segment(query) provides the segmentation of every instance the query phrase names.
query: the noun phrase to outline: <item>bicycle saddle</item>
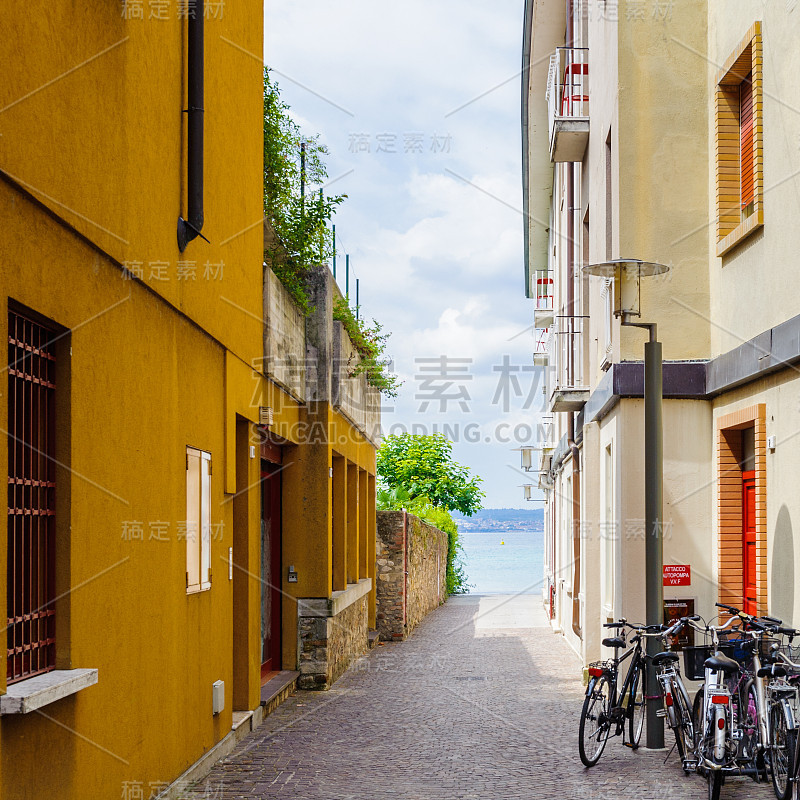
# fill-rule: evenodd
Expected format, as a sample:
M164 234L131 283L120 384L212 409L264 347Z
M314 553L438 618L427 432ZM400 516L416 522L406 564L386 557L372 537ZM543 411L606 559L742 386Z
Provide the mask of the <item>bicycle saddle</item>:
M759 677L786 677L788 673L785 667L777 663L771 665L763 666L758 670L757 675Z
M720 670L728 674L738 672L741 666L734 660L719 652L705 660L704 665L706 668L714 670Z
M625 640L620 637L614 637L612 638L604 638L602 641L602 645L608 647L618 648L625 647Z
M664 651L653 656L652 661L654 666L658 666L665 663L674 662L679 661L680 656L676 653L668 651Z

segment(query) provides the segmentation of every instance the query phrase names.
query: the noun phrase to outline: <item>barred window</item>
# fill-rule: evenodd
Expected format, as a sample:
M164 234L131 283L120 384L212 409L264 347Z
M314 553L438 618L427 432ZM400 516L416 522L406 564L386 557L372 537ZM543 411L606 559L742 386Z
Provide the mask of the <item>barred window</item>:
M52 670L55 666L55 387L55 358L53 346L54 330L13 311L9 315L8 338L8 537L7 584L7 682L11 683Z

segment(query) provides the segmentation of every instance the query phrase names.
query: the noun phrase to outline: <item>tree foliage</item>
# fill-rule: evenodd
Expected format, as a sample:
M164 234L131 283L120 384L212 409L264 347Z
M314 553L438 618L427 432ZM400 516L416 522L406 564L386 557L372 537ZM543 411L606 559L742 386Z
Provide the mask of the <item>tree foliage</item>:
M411 499L426 497L433 506L443 508L448 511L458 511L467 516L471 516L479 510L485 494L480 489L481 477L470 475L468 468L455 462L452 457L452 442L442 434L418 435L406 434L386 436L377 452L377 472L388 489L403 488Z
M279 86L270 79L269 68L264 69L264 215L272 225L280 246L267 248L264 255L266 261L304 312L309 313L306 277L310 267L326 262L332 253L333 244L330 225L335 208L345 199L345 195L322 197L318 188L324 184L327 174L324 158L328 149L319 142L319 137L305 137L289 113L289 106L281 100Z

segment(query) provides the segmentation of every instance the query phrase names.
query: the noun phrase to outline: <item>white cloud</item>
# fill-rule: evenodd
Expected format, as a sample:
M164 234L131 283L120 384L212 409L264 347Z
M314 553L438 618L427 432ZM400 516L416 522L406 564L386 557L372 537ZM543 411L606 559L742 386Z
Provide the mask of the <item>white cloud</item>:
M296 4L267 0L265 7L265 62L328 101L277 75L283 95L305 132L318 133L330 149L329 176L348 175L330 189L350 196L337 215L337 234L351 256L352 272L360 278L360 299L365 316L379 319L393 335L389 346L406 384L393 410L385 415L385 425L457 425L456 457L484 476L490 506L524 506L513 443L497 442L498 425L536 425L538 415L521 407L536 376L530 370L533 338L517 335L531 324L532 307L523 297L519 110L520 82L514 76L520 68L523 1L442 0L436 3L414 0L394 4L349 0L334 3L311 0ZM469 359L469 411L451 403L443 414L435 403L421 413L419 359L443 356ZM512 397L508 412L494 402L504 357L514 366L525 397ZM408 133L422 134L423 152L404 152ZM463 431L469 424L480 427L480 441L467 441ZM397 152L377 152L381 134L386 134ZM371 152L357 152L356 142L366 137Z

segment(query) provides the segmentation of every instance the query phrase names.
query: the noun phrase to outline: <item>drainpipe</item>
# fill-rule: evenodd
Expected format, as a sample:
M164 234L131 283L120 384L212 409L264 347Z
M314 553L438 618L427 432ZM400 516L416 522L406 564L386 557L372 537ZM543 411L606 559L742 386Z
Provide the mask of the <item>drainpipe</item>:
M573 600L572 627L576 635L581 636L579 591L580 587L581 548L580 531L581 516L580 501L580 453L575 441L575 413L569 412L567 441L572 457L572 510L573 574L572 590ZM568 210L567 227L567 254L566 315L569 339L566 350L567 360L567 380L569 385L573 385L575 360L574 345L575 293L574 267L575 255L575 224L574 220L575 172L574 164L570 161L567 165L566 205ZM566 13L567 23L565 37L567 48L575 47L574 15L573 0L566 0Z
M201 233L204 222L203 202L204 192L204 0L196 0L194 14L188 21L188 48L187 69L188 95L187 152L187 219L179 217L177 235L179 251L183 252L190 241L199 236L208 241Z
M573 559L574 563L572 592L573 600L572 629L579 638L582 634L580 618L580 600L579 596L581 579L581 533L580 478L581 474L580 463L580 452L575 442L575 414L571 411L569 415L568 444L572 457L572 507Z

